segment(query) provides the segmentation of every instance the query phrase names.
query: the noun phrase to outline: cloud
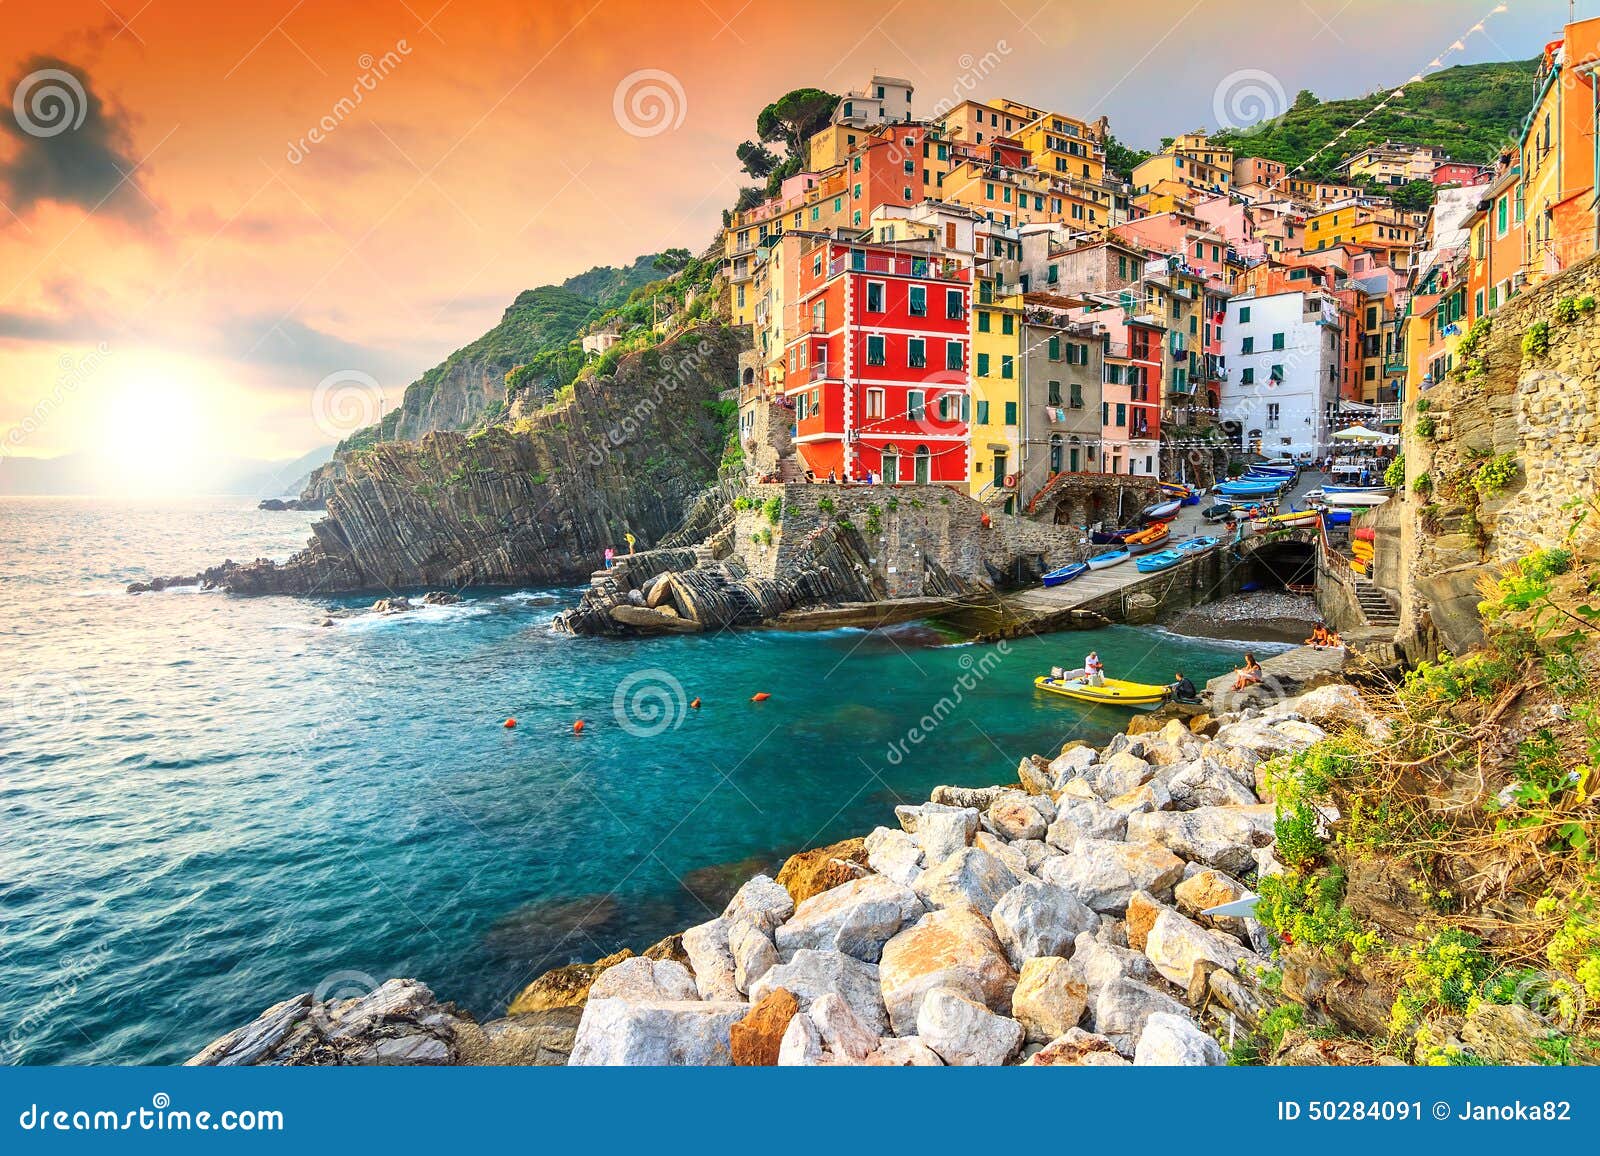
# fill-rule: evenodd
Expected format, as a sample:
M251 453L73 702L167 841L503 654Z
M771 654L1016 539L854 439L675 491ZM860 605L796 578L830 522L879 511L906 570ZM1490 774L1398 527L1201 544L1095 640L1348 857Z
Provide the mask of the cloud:
M127 120L104 105L84 70L54 56L38 55L26 61L0 94L0 137L9 142L0 165L0 187L11 210L20 216L44 202L72 205L137 223L151 217L154 211L134 171Z
M407 379L415 370L388 348L377 349L344 340L289 315L262 312L232 316L220 324L210 351L214 356L276 372L272 375L289 388L291 380L314 382L334 372L357 370L387 381Z

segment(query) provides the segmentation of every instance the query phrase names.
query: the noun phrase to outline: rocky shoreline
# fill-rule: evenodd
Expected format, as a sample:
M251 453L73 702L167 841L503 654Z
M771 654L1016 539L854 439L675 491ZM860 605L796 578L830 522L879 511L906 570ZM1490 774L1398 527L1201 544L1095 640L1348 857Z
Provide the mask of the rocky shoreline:
M1181 717L1139 716L1103 749L1072 741L1055 756L1023 759L1015 783L978 787L940 786L925 804L897 806L894 826L793 856L776 876L751 877L718 916L635 956L630 952L548 971L513 999L506 1015L481 1025L413 979L393 979L354 1000L297 996L205 1048L190 1064L617 1064L1120 1065L1223 1064L1223 1040L1254 1031L1274 1000L1261 983L1278 947L1250 913L1251 881L1283 870L1274 854L1275 811L1262 764L1343 728L1375 722L1354 688L1318 677L1293 698L1279 686L1240 696L1217 693L1210 709ZM1319 1041L1291 1032L1275 1062L1326 1063Z

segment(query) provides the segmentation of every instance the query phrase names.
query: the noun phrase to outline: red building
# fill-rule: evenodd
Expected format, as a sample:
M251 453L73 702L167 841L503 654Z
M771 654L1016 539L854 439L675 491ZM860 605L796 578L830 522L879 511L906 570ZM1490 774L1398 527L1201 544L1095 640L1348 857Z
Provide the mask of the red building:
M1467 186L1479 183L1484 179L1485 170L1482 166L1461 162L1447 160L1439 164L1431 174L1431 181L1436 187L1453 184Z
M903 246L822 240L802 258L799 287L801 332L786 345L785 393L796 409L796 445L805 467L821 480L827 478L965 484L968 478L971 408L968 316L971 292L971 269L934 251Z

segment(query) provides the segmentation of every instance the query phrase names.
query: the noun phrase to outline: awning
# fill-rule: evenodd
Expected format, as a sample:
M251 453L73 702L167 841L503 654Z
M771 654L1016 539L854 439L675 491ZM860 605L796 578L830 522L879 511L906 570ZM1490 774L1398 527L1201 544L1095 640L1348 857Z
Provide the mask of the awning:
M1382 444L1389 440L1390 436L1357 424L1331 434L1331 440L1371 444Z

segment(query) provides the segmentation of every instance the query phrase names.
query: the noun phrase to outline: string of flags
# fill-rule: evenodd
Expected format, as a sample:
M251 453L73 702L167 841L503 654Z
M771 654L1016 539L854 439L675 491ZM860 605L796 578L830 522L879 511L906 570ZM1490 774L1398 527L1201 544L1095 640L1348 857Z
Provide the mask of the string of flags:
M1466 50L1467 42L1472 36L1486 32L1486 25L1492 18L1508 11L1507 3L1498 3L1459 37L1402 85L1389 92L1384 99L1303 160L1300 164L1289 170L1272 183L1274 188L1290 176L1304 172L1318 157L1327 152L1373 117L1404 97L1406 85L1422 81L1428 71L1442 68L1446 60L1452 55Z

